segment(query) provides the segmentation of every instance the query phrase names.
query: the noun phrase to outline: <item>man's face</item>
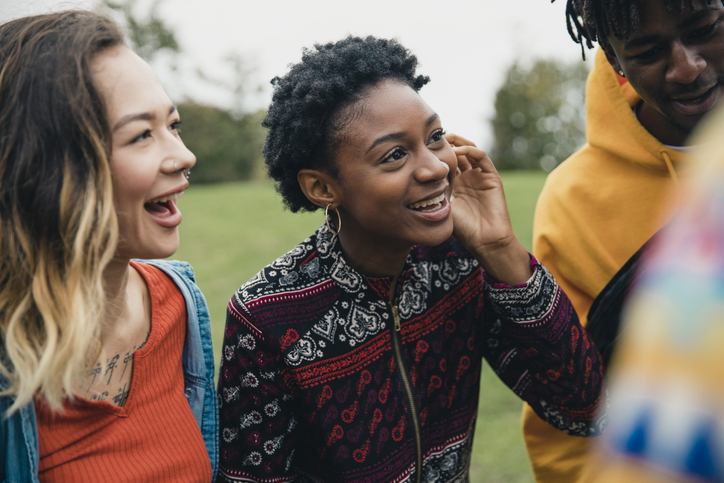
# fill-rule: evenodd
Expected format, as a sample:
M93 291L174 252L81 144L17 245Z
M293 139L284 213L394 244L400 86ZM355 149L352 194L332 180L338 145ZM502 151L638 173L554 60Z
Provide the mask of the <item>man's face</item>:
M715 108L724 95L724 8L720 0L713 0L710 5L704 0L693 0L694 11L687 6L680 12L667 13L661 0L642 0L640 4L642 24L625 39L619 39L611 35L605 48L610 64L618 71L622 71L644 102L639 112L639 118L644 126L664 144L681 145L705 114Z

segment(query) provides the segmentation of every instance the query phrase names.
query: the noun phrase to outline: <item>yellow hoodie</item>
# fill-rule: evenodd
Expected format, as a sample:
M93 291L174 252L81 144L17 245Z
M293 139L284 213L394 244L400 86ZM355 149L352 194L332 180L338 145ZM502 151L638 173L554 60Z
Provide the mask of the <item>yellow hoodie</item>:
M627 81L616 75L600 48L586 86L587 143L549 175L539 198L535 211L533 253L553 274L570 299L582 322L586 323L588 311L594 299L618 270L646 241L668 221L666 214L676 202L677 173L687 162L689 156L663 145L640 124L633 109L641 100ZM547 483L589 482L596 471L587 457L588 439L569 436L546 424L526 405L523 412L523 431L529 455L537 481Z

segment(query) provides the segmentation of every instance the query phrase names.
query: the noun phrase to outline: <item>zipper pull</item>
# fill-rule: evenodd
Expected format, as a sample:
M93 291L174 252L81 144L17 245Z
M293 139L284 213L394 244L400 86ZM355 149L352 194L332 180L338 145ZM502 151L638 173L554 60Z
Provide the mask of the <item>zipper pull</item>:
M400 326L399 311L397 306L393 304L392 309L392 313L394 321L395 329L398 333L400 330Z

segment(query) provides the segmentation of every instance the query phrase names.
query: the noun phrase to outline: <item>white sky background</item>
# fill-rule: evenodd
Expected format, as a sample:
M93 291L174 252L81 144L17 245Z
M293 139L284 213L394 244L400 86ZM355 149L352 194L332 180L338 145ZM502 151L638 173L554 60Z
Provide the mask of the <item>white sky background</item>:
M559 59L563 62L581 62L580 46L569 38L565 24L565 0L557 0L552 4L547 0L369 0L353 2L342 0L164 0L159 15L174 29L183 51L181 69L174 73L160 62L153 65L173 99L179 101L185 94L200 101L230 107L231 99L225 91L194 80L194 76L182 74L196 68L215 78L230 78L232 74L222 59L232 53L240 54L254 70L248 76L251 95L246 101L246 108L265 108L271 99L270 78L286 73L288 64L300 61L302 47L340 39L349 34L394 37L416 54L420 62L419 73L431 76L431 82L421 90L421 95L440 115L446 130L463 135L488 148L492 139L489 122L494 113L494 97L508 67L516 60L525 63L539 57ZM93 0L0 0L0 22L23 15L74 7L93 6ZM138 0L139 12L150 4L150 0ZM255 93L255 86L261 86L261 92Z

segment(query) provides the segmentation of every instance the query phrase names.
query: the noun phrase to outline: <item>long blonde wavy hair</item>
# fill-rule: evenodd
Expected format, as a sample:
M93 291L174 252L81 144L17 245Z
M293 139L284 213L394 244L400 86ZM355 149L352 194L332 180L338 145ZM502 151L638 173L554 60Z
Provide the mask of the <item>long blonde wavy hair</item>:
M104 305L103 271L112 258L117 245L118 231L112 193L110 158L111 134L102 97L93 84L91 65L95 55L123 43L123 35L115 23L102 15L84 11L69 11L16 19L0 26L0 381L0 395L15 397L10 413L29 403L37 393L52 409L59 409L64 398L72 395L73 383L84 374L86 362L99 353L101 328Z

